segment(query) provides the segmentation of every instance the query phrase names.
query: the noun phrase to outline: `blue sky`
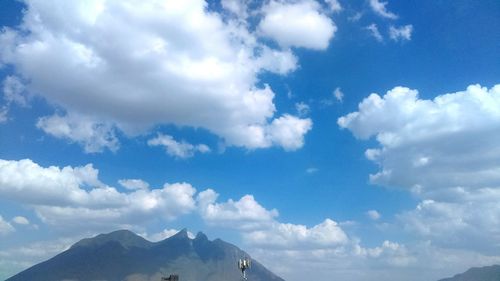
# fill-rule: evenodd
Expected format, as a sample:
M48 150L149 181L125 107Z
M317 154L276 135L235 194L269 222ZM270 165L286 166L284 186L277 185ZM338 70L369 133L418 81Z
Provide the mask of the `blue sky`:
M463 271L470 267L499 263L500 227L500 151L498 146L500 115L500 4L496 1L383 1L379 0L215 1L81 1L1 1L0 6L0 78L2 85L0 112L0 276L4 278L58 253L81 238L122 228L130 229L151 240L160 240L185 227L235 243L288 281L300 280L306 277L322 280L434 280Z

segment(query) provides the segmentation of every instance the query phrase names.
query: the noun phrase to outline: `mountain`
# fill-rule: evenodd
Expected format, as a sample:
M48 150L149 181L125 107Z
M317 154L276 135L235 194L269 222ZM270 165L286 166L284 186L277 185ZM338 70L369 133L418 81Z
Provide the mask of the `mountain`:
M72 280L85 281L90 280L125 281L160 281L162 276L166 277L171 274L179 274L179 281L210 281L241 280L241 273L237 267L237 260L250 255L231 244L218 239L211 241L201 232L193 239L189 239L186 228L173 236L159 242L153 243L127 230L121 230L81 240L65 251L48 260L38 264L6 280L7 281L24 281L28 280L47 281ZM251 268L247 270L247 276L249 281L284 281L253 259Z
M472 268L463 273L455 275L454 277L442 279L438 281L500 281L500 265L494 265L478 268Z

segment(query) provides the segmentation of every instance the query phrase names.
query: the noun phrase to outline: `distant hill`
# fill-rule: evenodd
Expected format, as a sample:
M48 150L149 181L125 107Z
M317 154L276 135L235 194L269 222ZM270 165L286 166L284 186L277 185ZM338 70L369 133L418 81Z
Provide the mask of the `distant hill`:
M219 239L210 242L204 233L198 233L195 239L190 239L185 229L171 237L156 243L150 242L128 230L121 230L106 234L102 234L92 238L83 239L75 244L69 249L48 260L38 264L6 280L7 281L24 281L28 280L47 281L72 280L85 281L89 280L126 281L160 281L162 276L173 274L178 274L181 281L226 281L241 280L241 273L237 267L238 258L250 256L235 246ZM253 259L252 267L246 272L250 281L284 281Z
M438 281L500 281L500 265L492 265L494 266L489 266L478 268L472 268L463 273L455 275L454 277L442 279Z

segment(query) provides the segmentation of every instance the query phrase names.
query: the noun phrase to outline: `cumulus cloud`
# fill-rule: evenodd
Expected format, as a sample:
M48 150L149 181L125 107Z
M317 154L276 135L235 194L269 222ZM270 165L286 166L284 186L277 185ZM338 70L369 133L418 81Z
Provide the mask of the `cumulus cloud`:
M42 167L30 160L26 159L18 161L0 160L0 194L3 198L27 205L32 207L40 219L45 223L50 225L71 228L79 225L81 221L87 221L86 228L109 230L148 220L151 216L171 220L181 215L192 212L196 207L195 197L196 189L189 184L183 183L165 184L162 188L147 190L141 189L128 193L121 193L114 188L103 184L98 178L98 171L91 165L80 167Z
M397 19L398 17L397 15L387 10L386 5L389 3L378 0L370 0L369 2L370 6L375 13L380 16L385 18L392 19Z
M439 194L429 194L425 195L425 199L418 204L415 209L403 212L397 215L400 222L408 232L420 237L427 239L431 239L435 244L444 247L449 247L473 250L489 254L495 254L500 248L500 208L497 201L500 200L500 188L482 188L478 190L468 188L458 187L440 191Z
M203 144L199 144L195 145L188 143L184 141L179 142L175 140L172 136L168 135L158 134L156 138L148 140L148 146L163 146L167 154L174 156L178 158L186 158L193 157L197 153L207 153L211 151L207 145Z
M365 152L367 158L379 164L381 171L370 176L371 183L407 188L417 192L423 192L428 188L432 189L462 186L469 187L480 187L497 186L500 181L500 173L498 169L500 154L496 140L500 115L500 84L489 89L476 85L471 85L464 91L440 95L432 100L419 99L417 91L402 87L397 87L389 91L382 97L373 93L359 104L359 110L337 119L339 126L348 129L358 138L365 139L374 136L381 147L369 149Z
M260 247L276 247L284 249L299 249L303 248L312 249L321 249L325 247L329 247L341 245L347 243L349 240L346 234L336 222L330 219L326 219L325 221L310 228L303 225L284 223L275 223L270 227L263 230L257 230L244 234L245 240L248 243Z
M349 114L338 119L339 126L348 129L357 137L363 139L375 138L380 147L367 149L365 154L368 159L378 164L380 169L377 173L370 175L370 181L376 184L408 190L421 200L415 209L402 212L397 215L398 221L408 232L422 239L430 239L437 245L489 254L498 250L500 243L500 210L497 203L500 198L500 150L498 146L500 115L500 84L489 89L478 85L472 85L463 91L438 95L433 100L419 98L417 91L402 87L397 87L389 91L382 97L377 94L372 94L360 103L358 111Z
M294 116L289 115L285 115L279 118L274 119L267 129L268 134L270 143L278 144L286 150L290 151L295 150L301 148L304 144L304 137L307 132L312 129L312 122L310 118L305 119L301 119Z
M327 48L336 31L337 27L330 18L321 12L321 7L316 1L308 0L293 2L288 2L272 1L262 8L264 15L258 26L261 33L265 36L274 40L283 47L300 47L319 50L323 50Z
M391 26L389 30L389 35L392 40L397 41L407 41L411 40L412 30L413 32L413 26L411 25L404 25L406 26L397 27Z
M140 179L122 179L117 182L120 184L120 185L129 190L138 190L142 189L143 190L147 190L149 187L149 183L146 182Z
M378 42L382 42L383 41L383 37L380 32L376 24L374 23L371 24L365 27L370 33Z
M170 124L204 128L223 139L227 145L246 147L251 149L283 144L280 142L269 142L264 129L281 117L275 118L276 109L273 100L275 93L258 78L262 72L272 72L284 75L297 68L297 59L289 49L279 50L263 44L257 33L250 30L244 21L225 19L223 13L208 10L204 0L176 1L80 1L69 3L29 0L21 24L17 29L7 28L0 33L0 63L12 66L27 90L66 110L67 116L56 115L42 118L37 126L49 134L83 145L87 152L98 152L104 149L114 150L119 147L113 130L119 130L130 136L146 132L158 124ZM297 30L279 40L285 45L310 47L314 49L325 49L336 28L330 19L319 12L319 6L310 0L297 4L284 5L277 3L268 5L261 25L267 32L273 24L273 12L281 13L283 6L293 27L286 30ZM225 0L223 7L243 14L244 0L231 6ZM292 16L302 8L299 19ZM295 135L299 144L304 135ZM293 124L300 126L300 121Z
M91 153L102 152L105 148L115 152L119 147L119 142L115 134L114 126L110 122L103 123L86 116L72 114L64 116L56 115L39 118L36 126L48 134L58 138L66 139L71 142L75 142L83 146L86 153Z
M264 225L269 225L278 214L277 209L267 210L257 202L252 195L245 195L237 201L230 199L226 202L220 203L216 202L219 195L214 191L209 189L198 194L197 199L199 206L199 210L202 217L208 224L230 227L240 229L249 229L260 228Z
M408 278L408 266L415 266L415 258L405 246L391 241L385 241L373 248L362 248L357 241L351 241L339 243L334 239L322 245L311 240L306 244L302 244L301 248L288 248L278 249L274 247L266 246L253 250L253 256L263 262L275 272L288 280L325 280L332 279L343 281L354 280L358 281L365 280L391 280L396 275L401 276L395 280L406 280L417 281L418 279Z

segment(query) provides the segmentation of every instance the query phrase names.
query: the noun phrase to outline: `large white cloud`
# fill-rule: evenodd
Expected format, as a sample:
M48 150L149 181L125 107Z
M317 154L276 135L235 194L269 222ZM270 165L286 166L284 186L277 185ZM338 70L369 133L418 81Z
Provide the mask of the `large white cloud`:
M100 0L71 2L28 0L22 23L18 29L6 28L0 33L0 64L12 65L20 81L28 81L23 86L31 93L43 96L48 101L61 107L68 112L68 116L57 115L41 119L38 126L48 133L82 144L88 152L100 151L105 148L115 149L113 135L108 135L115 127L130 135L144 132L158 124L171 124L204 128L224 139L227 144L252 148L280 146L282 142L269 142L267 127L271 124L276 113L273 90L259 81L259 74L267 70L283 75L297 68L297 59L290 50L273 49L261 43L245 22L223 18L223 14L209 10L204 0L174 1L110 1ZM318 12L315 5L306 4L314 27L319 27L330 36L318 35L313 47L326 48L334 29L332 21ZM82 123L100 133L82 135L71 129ZM104 128L94 124L107 124ZM66 130L57 130L66 125ZM296 135L301 140L304 135Z
M381 169L379 172L370 176L371 182L391 186L408 188L418 192L423 192L428 188L432 189L462 186L467 187L493 187L500 186L500 149L496 140L500 137L500 84L489 89L476 85L471 85L464 91L441 95L431 100L419 99L417 91L402 87L395 88L382 97L373 93L359 104L359 110L337 119L340 127L348 129L358 138L365 139L375 136L381 147L366 150L367 158L379 164Z
M0 160L0 194L2 198L31 206L35 211L40 219L47 224L70 229L81 224L82 220L87 222L86 227L90 228L110 230L147 220L156 217L170 220L193 211L196 207L195 195L196 189L189 184L183 183L165 184L162 188L152 189L141 189L128 193L119 192L116 188L102 184L98 178L98 171L91 165L80 167L42 167L28 159L17 161Z
M456 249L465 249L488 256L500 248L500 209L497 204L500 199L500 147L497 141L500 137L500 84L489 89L478 85L471 85L464 91L440 95L431 100L419 99L417 91L402 87L395 88L382 97L376 94L371 95L359 104L359 110L337 119L341 127L349 129L357 138L366 139L374 136L380 147L368 149L365 153L366 157L379 165L381 171L369 176L372 183L410 190L420 201L415 209L402 212L397 215L398 221L410 234L418 238L432 241L438 246Z
M313 0L306 0L291 2L272 0L263 9L264 16L258 27L262 34L274 40L283 47L301 47L313 49L323 50L327 48L331 39L332 39L337 28L331 19L323 13L320 4Z

